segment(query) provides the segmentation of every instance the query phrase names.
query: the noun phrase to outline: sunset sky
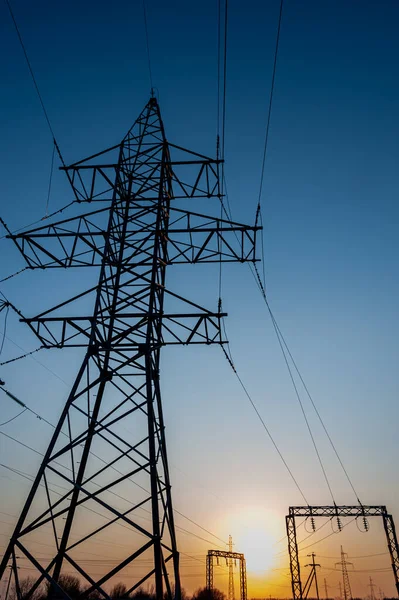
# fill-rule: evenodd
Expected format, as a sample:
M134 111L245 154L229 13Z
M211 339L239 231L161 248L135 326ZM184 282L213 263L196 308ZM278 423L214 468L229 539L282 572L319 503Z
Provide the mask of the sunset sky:
M399 121L398 116L399 4L394 0L285 0L262 201L267 295L275 316L362 503L386 505L399 522L397 468L398 446L398 244L399 207L398 200ZM290 506L305 503L262 426L219 346L170 348L163 350L161 378L173 496L181 557L182 586L190 593L205 583L205 558L208 548L224 548L231 533L235 551L246 553L249 597L291 597L284 515ZM14 10L49 116L67 164L119 142L147 102L150 95L142 0L60 2L13 0ZM310 505L332 503L265 304L246 265L223 266L223 308L228 312L227 327L235 367ZM168 140L209 156L215 156L217 89L217 1L147 0L149 37L153 77ZM253 224L257 205L279 4L278 0L229 0L226 118L226 181L234 220ZM53 144L5 3L0 4L0 101L1 215L12 231L44 217ZM396 595L382 523L372 518L367 535L360 524L352 521L342 533L336 533L336 523L320 519L313 535L308 521L298 528L303 582L307 575L307 554L314 551L321 566L318 576L323 599L325 577L331 598L338 595L340 547L349 555L353 596L370 595L369 578L388 596ZM27 412L0 429L0 555L4 549L42 457L52 434L51 426ZM82 357L81 351L53 349L0 368L7 389L53 424L57 421ZM81 273L27 272L0 284L1 292L27 316L48 308L87 281ZM168 285L215 311L218 298L218 267L196 265L169 272ZM299 391L338 505L357 502L302 386ZM87 563L98 575L107 561L116 561L130 542L122 528L116 537L105 534L94 543ZM10 313L1 362L38 347L37 340ZM0 279L25 266L10 241L0 238ZM71 199L63 173L54 173L49 212L58 209ZM20 408L0 391L0 423L15 417ZM227 592L227 570L223 564L215 568L215 585ZM46 555L46 538L37 539L38 548ZM0 314L0 332L4 332L4 312Z

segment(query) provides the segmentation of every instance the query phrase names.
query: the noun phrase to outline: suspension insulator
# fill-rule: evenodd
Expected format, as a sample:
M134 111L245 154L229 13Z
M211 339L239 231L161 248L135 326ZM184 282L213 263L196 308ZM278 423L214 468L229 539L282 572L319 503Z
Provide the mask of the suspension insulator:
M312 531L315 532L316 530L315 521L314 517L311 517L311 523Z
M366 517L363 517L363 521L364 531L367 532L369 531L369 523Z
M337 519L337 527L339 532L341 532L343 528L341 519L338 516Z
M217 561L217 565L219 566L219 557L218 556L216 557Z

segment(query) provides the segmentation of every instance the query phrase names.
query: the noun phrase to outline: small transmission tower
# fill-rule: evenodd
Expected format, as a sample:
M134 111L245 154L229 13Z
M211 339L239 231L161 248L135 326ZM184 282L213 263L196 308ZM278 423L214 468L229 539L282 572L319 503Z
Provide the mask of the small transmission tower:
M98 282L32 318L24 319L44 348L82 348L83 359L57 425L1 563L0 579L11 559L12 575L17 600L28 600L43 583L49 584L50 597L71 600L63 584L63 573L77 575L83 584L79 598L87 600L94 595L108 599L107 589L116 577L129 582L127 595L145 583L154 582L156 599L180 597L179 560L175 530L160 384L160 353L165 345L222 344L221 309L211 311L169 289L166 282L167 267L182 264L254 261L256 228L186 210L185 205L214 200L222 202L220 162L167 141L158 103L153 96L121 143L64 168L78 204L90 204L91 211L10 236L32 269L98 268ZM125 542L125 550L99 575L85 560L100 531ZM19 569L29 567L30 589L21 591ZM46 558L37 548L37 540L46 540ZM138 570L124 570L134 565Z
M230 555L229 562L229 600L235 600L234 589L234 565L233 560ZM229 551L231 555L233 552L233 540L230 534L229 537Z
M374 591L375 586L376 587L371 576L369 578L369 583L368 587L370 588L370 600L376 600L376 599Z
M347 554L343 552L343 548L341 545L341 562L335 564L341 566L342 571L343 591L343 596L344 600L352 600L352 595L349 577L347 566L353 564L346 561Z
M234 583L234 568L233 559L230 555L230 557L228 560L229 579L228 594L228 600L235 600ZM233 546L232 537L233 536L229 535L229 553L232 554L233 552Z

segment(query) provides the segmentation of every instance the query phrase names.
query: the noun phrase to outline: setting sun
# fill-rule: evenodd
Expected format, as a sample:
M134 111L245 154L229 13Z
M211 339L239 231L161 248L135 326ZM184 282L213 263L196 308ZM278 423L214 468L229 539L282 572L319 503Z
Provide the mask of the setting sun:
M233 538L233 550L244 554L246 561L247 571L259 574L264 573L271 569L273 563L274 545L278 536L278 528L276 525L277 518L271 513L258 507L253 507L228 515L224 524L224 528L230 532Z

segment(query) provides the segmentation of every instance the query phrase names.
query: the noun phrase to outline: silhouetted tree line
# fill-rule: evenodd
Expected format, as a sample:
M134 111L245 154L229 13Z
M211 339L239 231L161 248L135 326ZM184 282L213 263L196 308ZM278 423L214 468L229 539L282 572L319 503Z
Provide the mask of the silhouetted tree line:
M155 600L155 589L151 587L147 590L140 588L128 595L128 587L121 582L114 585L114 587L110 590L109 595L113 600ZM71 575L60 575L59 584L65 591L72 600L78 600L86 588L82 584L78 577ZM204 587L197 590L190 596L182 589L182 600L226 600L226 595L215 587L211 592ZM57 594L51 593L50 583L47 583L40 586L29 596L29 600L50 600L53 598L57 598ZM20 586L22 599L26 598L35 582L34 578L28 577L20 581ZM95 590L88 595L87 600L103 600L103 596ZM9 595L8 600L16 600L18 599L14 588ZM397 598L390 598L384 597L383 600L397 600ZM353 598L353 600L365 600L362 598ZM308 598L308 600L316 600L316 598ZM168 600L166 592L164 598ZM260 600L253 597L251 600ZM279 600L273 598L266 600ZM370 600L368 596L366 600ZM331 598L327 600L335 600Z
M108 595L114 600L155 600L155 591L152 586L147 590L140 588L128 595L128 587L121 582L114 585ZM28 595L36 580L30 576L20 581L20 587L22 599L29 597L29 600L50 600L53 598L58 598L57 592L52 591L49 583L43 584L36 589L32 594ZM73 600L78 600L86 589L78 578L72 575L65 574L60 576L58 584L67 594ZM210 591L204 587L197 589L191 597L182 589L182 600L226 600L225 594L216 588ZM93 591L87 596L87 600L103 600L103 596L98 591ZM14 587L7 600L17 600L17 595ZM166 592L164 598L168 600Z

